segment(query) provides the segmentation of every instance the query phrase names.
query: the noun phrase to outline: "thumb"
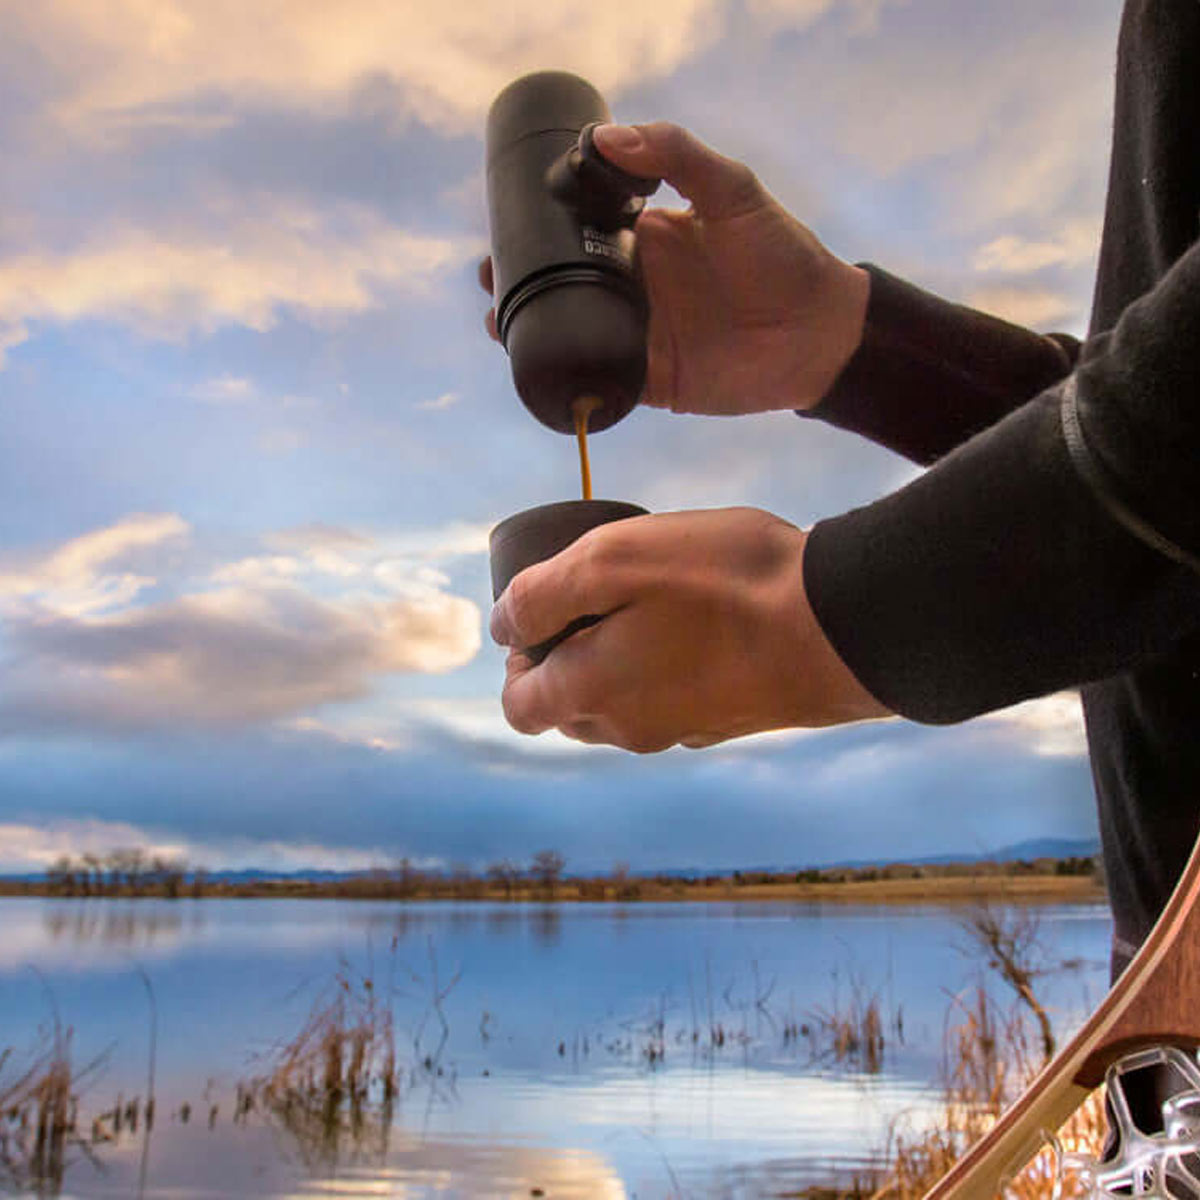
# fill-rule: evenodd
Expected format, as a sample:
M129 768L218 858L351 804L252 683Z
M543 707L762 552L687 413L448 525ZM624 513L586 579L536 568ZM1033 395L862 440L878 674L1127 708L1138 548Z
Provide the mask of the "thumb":
M756 176L745 164L721 155L682 127L668 122L655 122L650 124L630 126L602 124L594 132L595 144L607 160L631 174L647 177L661 176L692 204L697 215L714 220L736 217L764 205L767 196Z

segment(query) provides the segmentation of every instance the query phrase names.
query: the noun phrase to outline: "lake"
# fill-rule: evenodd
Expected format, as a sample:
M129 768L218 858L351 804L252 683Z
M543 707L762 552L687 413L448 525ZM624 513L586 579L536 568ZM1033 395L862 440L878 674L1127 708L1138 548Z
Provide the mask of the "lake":
M100 1124L97 1144L68 1148L63 1196L321 1196L649 1198L768 1197L866 1170L898 1118L917 1124L939 1105L945 1039L957 994L970 991L989 973L948 907L752 903L591 905L230 900L98 900L0 899L0 1047L15 1051L0 1069L0 1095L54 1022L72 1031L71 1060L80 1080L80 1126L154 1088L154 1127ZM238 1112L239 1090L271 1070L317 1010L338 1004L390 1011L400 1085L383 1109L374 1099L344 1128L313 1133L289 1107ZM1044 960L1072 963L1038 982L1061 1039L1074 1030L1106 990L1109 919L1104 905L1046 905L1036 910ZM831 1022L873 1005L881 1018L882 1054L836 1053Z

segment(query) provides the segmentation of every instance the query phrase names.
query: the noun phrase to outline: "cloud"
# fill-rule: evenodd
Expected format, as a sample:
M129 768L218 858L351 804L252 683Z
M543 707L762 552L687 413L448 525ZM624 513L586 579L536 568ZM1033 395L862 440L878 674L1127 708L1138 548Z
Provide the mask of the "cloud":
M114 567L116 563L168 541L178 540L189 533L189 525L175 514L133 514L108 527L73 538L47 554L4 568L0 563L0 613L18 603L35 604L40 611L67 617L77 617L130 602L145 588L156 582L152 577Z
M1026 273L1039 271L1050 266L1076 266L1089 263L1095 258L1100 240L1100 226L1098 221L1081 219L1069 222L1056 236L1038 240L1034 240L1012 235L1006 235L992 240L980 248L972 262L973 269L981 272Z
M381 3L377 0L344 0L334 13L323 0L269 0L266 5L248 6L228 0L115 0L99 8L87 0L46 0L10 18L8 34L19 45L56 47L43 84L50 94L52 115L60 125L90 140L118 138L138 130L209 131L228 123L231 107L279 107L338 113L361 107L386 110L456 134L475 128L494 95L517 74L549 65L577 71L608 92L667 73L721 35L723 5L716 0L663 0L652 9L569 0L480 0L468 5Z
M423 410L432 411L438 411L447 409L459 403L461 396L455 392L445 392L435 398L418 402L416 407Z
M243 198L235 208L221 204L204 213L205 221L178 228L118 228L96 233L72 249L25 252L0 259L0 330L6 330L9 347L27 335L35 322L65 323L90 319L118 321L149 337L174 340L235 324L262 332L273 328L285 313L312 322L361 313L377 305L387 290L425 294L440 274L476 256L482 248L475 238L434 237L406 232L359 205L341 205L322 212L288 200ZM202 389L198 398L222 402L247 398L246 382L223 376Z
M48 867L61 857L81 857L87 853L102 858L116 850L140 847L151 857L174 859L185 857L186 843L181 839L148 832L129 823L91 819L54 821L44 824L0 823L0 872L20 872Z
M1068 692L1031 700L980 718L980 727L999 730L1003 736L1020 743L1022 748L1040 757L1059 758L1082 758L1087 756L1086 734L1078 693Z
M834 9L843 8L851 18L851 32L857 34L875 33L883 9L890 4L903 5L908 0L747 0L746 7L750 14L772 32L784 29L804 29Z
M317 599L295 586L228 587L102 617L10 620L8 632L22 659L11 671L0 706L0 724L18 730L61 723L64 727L127 730L186 724L229 726L266 721L365 695L373 678L393 672L443 673L470 661L480 645L480 615L474 603L448 594L392 601Z
M7 365L7 352L28 340L29 334L28 327L21 321L0 321L0 371Z
M263 544L275 553L250 556L217 567L210 578L217 583L258 583L294 579L303 575L325 575L377 584L403 592L442 586L445 576L432 564L488 552L489 525L459 521L423 529L412 529L372 537L335 527L317 524L293 528L264 535Z
M21 822L0 823L0 873L21 873L45 869L64 857L77 860L88 854L102 860L115 851L139 848L148 860L178 861L212 870L255 868L284 871L308 868L331 870L365 870L386 864L386 856L370 848L332 846L305 840L236 838L213 840L171 834L131 822L94 819L60 819L43 823ZM434 860L422 860L421 866L438 865Z
M265 544L272 547L311 553L321 550L362 550L373 545L372 538L348 529L318 522L267 533L262 539Z
M1042 288L1013 286L976 289L968 295L967 303L971 306L996 315L1016 324L1032 328L1047 328L1068 323L1078 317L1079 297Z
M192 398L208 404L223 405L238 405L250 402L257 398L259 394L257 387L252 380L244 377L222 375L206 381L193 388L188 394Z
M480 613L475 603L446 591L447 579L430 561L397 560L371 541L322 531L308 547L296 543L293 554L259 555L217 565L205 575L189 575L176 566L165 579L112 568L112 563L188 531L178 516L142 516L76 538L23 568L0 577L0 607L11 657L0 679L0 728L11 733L87 729L117 732L177 725L232 726L292 717L316 707L366 696L376 679L395 673L443 673L470 662L480 647ZM135 603L141 593L156 584L169 594L151 603Z

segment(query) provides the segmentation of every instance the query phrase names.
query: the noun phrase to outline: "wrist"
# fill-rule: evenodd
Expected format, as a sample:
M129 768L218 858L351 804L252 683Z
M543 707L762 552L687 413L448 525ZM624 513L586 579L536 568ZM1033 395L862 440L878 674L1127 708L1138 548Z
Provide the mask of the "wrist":
M810 601L805 580L804 559L809 533L803 530L799 547L797 577L799 592L796 620L799 648L795 662L799 664L792 677L792 704L795 717L790 723L797 726L818 727L893 716L894 712L874 697L861 683L842 659L822 627Z
M818 333L822 353L814 362L805 390L804 401L798 407L805 410L816 407L832 389L862 344L871 289L870 275L866 270L830 255L827 280L819 291L820 310L815 316L814 325Z

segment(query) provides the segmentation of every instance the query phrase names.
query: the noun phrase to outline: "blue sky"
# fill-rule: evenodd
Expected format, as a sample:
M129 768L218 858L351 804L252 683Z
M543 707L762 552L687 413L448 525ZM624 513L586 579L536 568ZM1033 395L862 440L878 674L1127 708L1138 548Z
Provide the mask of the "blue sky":
M780 733L648 758L509 733L498 708L504 655L487 641L487 530L507 513L576 493L571 442L538 426L515 399L503 352L486 339L474 267L486 247L481 131L489 100L516 75L539 68L574 69L598 85L621 120L673 119L753 167L777 197L847 259L874 261L931 289L1041 329L1085 331L1103 200L1118 2L951 0L666 0L654 6L549 0L468 3L172 0L0 4L0 860L0 871L33 869L60 854L138 844L215 867L485 863L557 846L573 867L729 866L980 850L1035 836L1091 837L1095 824L1076 699L1057 695L947 730L889 721L822 733ZM915 475L913 466L857 439L783 414L731 421L643 410L592 442L597 492L664 510L750 503L805 525L886 492Z

